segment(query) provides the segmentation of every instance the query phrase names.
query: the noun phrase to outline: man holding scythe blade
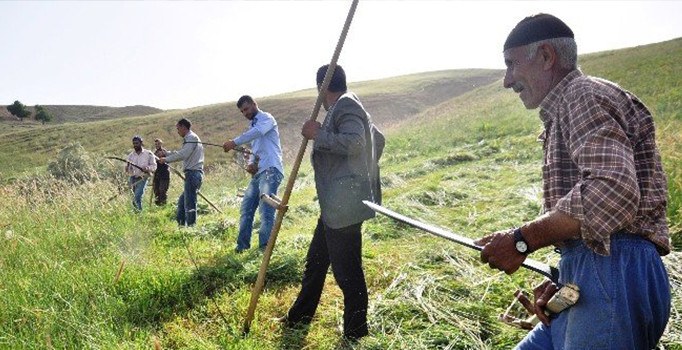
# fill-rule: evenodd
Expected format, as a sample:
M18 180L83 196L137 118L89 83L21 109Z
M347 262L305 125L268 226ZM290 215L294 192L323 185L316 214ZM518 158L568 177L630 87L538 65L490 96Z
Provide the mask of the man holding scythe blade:
M550 278L534 289L534 304L517 293L517 297L540 321L514 349L654 349L663 334L670 314L671 294L667 273L661 257L672 251L666 217L667 185L655 139L653 118L644 104L635 96L609 81L584 75L577 66L577 47L572 30L558 18L546 13L524 18L511 32L504 45L504 57L507 67L503 87L513 89L528 109L541 108L540 116L545 128L540 138L544 147L543 184L544 214L518 228L497 231L475 241L401 215L373 203L365 202L372 209L400 221L481 252L481 260L493 268L512 274L522 266ZM561 255L558 271L527 257L532 251L553 245ZM569 286L581 297L561 298L575 293L565 292Z
M667 185L655 139L653 117L637 97L608 81L584 75L577 66L577 47L572 30L556 16L540 14L521 20L507 37L503 53L507 68L503 86L514 90L528 109L539 108L544 130L540 138L544 146L543 182L544 214L519 228L499 231L479 239L475 244L482 246L481 259L492 267L510 274L516 271L529 253L543 247L556 246L561 253L559 282L576 284L580 289L580 299L576 305L551 319L544 313L547 301L558 289L549 280L535 288L535 313L541 321L518 345L516 349L654 349L665 329L670 311L671 296L667 273L660 257L671 251L666 219Z

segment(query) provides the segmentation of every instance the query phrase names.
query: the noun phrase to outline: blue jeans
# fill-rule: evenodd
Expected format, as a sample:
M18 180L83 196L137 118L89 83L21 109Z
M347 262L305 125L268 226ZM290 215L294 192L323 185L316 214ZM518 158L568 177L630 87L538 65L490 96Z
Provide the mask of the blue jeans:
M179 225L192 226L196 223L197 211L197 194L202 184L203 172L196 170L187 170L185 174L184 190L178 200L176 219Z
M562 312L546 327L540 323L523 339L516 349L654 349L664 331L670 314L671 298L668 276L659 254L652 243L638 236L621 234L616 234L611 237L611 256L598 255L585 246L581 241L561 249L560 276L560 283L575 283L580 289L580 297L576 305Z
M267 245L274 223L275 213L275 209L266 203L261 203L260 194L276 195L283 176L277 168L271 167L253 176L244 194L240 212L240 227L237 242L237 251L249 249L251 240L254 216L256 209L260 206L260 213L261 225L259 231L259 248L264 250Z
M129 180L134 194L133 203L134 208L138 211L142 211L142 200L147 182L148 178L147 177L131 176Z

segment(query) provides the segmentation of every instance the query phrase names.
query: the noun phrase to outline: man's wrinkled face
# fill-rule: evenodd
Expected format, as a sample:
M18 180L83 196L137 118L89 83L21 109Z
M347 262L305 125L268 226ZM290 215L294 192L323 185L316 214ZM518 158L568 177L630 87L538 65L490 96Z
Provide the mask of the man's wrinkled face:
M136 152L140 152L142 148L142 143L141 141L136 139L132 141L133 147Z
M543 80L543 64L542 56L537 52L529 58L527 46L522 46L509 49L504 52L504 58L506 67L506 71L504 79L504 87L513 89L519 96L527 109L533 109L538 107L548 92L545 88L547 84Z
M239 108L240 111L246 119L251 120L253 119L257 112L257 107L255 103L245 102Z

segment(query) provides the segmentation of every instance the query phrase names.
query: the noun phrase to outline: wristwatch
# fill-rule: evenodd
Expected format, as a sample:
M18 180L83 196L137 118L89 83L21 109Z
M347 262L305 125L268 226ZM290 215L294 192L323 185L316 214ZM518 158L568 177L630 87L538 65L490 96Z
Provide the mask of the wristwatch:
M520 254L527 255L531 252L529 247L522 234L520 228L516 228L513 232L513 235L516 249Z

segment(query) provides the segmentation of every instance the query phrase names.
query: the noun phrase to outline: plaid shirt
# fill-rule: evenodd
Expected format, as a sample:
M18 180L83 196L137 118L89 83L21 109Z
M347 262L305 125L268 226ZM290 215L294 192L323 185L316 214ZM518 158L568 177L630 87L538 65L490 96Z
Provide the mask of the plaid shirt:
M543 173L544 211L557 210L581 221L580 236L591 249L600 255L610 255L610 235L622 231L646 237L656 245L661 256L670 253L671 247L666 219L667 185L655 139L654 123L651 114L638 98L615 84L604 80L583 75L579 69L567 74L550 92L541 103L540 117L544 124L544 130L539 139L543 142L544 156Z

